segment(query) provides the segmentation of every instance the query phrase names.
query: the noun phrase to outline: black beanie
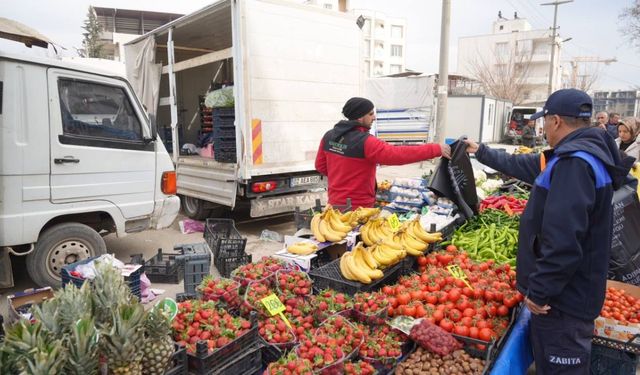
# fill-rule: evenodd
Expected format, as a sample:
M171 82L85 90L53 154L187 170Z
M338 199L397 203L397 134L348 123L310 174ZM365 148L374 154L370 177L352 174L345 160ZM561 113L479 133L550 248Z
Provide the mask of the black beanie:
M353 97L346 102L342 110L343 115L350 120L355 120L360 118L367 114L374 108L374 104L369 100L364 98L358 97Z

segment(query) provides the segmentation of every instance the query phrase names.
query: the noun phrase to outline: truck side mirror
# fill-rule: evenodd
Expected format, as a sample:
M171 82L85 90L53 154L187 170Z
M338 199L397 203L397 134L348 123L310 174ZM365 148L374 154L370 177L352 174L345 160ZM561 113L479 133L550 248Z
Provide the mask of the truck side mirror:
M157 140L158 135L157 128L156 119L154 115L150 114L148 114L150 127L151 135L151 139L149 140L153 141Z

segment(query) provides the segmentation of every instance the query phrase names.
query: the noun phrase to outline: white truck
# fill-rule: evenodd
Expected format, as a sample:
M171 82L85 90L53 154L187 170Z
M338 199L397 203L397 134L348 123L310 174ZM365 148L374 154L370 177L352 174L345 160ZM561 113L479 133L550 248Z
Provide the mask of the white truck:
M33 281L40 286L61 286L60 270L67 264L107 252L103 236L111 232L120 236L153 228L159 229L170 225L179 212L179 199L175 194L175 171L170 157L127 80L110 72L55 59L8 54L0 51L0 287L14 286L10 255L26 255L27 270Z
M183 211L190 217L200 219L213 215L212 209L250 205L250 216L257 217L292 211L297 207L311 207L317 198L326 200L326 180L315 170L314 161L321 137L340 119L342 106L349 97L360 95L363 77L360 61L361 32L353 15L280 0L222 0L152 31L125 46L128 77L161 128L171 128L173 157L177 173L177 192L181 195ZM219 84L232 82L235 105L235 162L227 163L198 155L180 155L179 150L184 143L196 144L201 130L199 119L200 97Z
M507 100L495 98L483 95L453 95L448 97L447 110L447 123L444 138L447 139L455 140L464 134L471 139L483 142L500 142L503 138L505 134L504 124L510 116L512 110L513 104Z

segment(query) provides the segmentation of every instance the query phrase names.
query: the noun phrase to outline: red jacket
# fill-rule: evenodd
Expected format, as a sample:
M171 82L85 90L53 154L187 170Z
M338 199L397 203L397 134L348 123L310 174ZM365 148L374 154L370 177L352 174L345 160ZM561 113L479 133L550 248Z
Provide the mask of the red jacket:
M441 156L441 149L439 144L428 144L412 146L393 146L369 134L369 129L354 121L340 121L335 127L324 135L319 147L315 163L316 170L328 177L328 191L329 203L333 205L346 205L346 198L351 198L352 207L373 207L375 203L376 181L376 165L404 165Z

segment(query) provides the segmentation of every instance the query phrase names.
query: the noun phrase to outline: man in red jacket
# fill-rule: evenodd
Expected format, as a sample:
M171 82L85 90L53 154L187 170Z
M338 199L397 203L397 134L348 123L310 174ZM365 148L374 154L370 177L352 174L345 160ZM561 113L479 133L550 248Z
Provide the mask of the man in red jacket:
M333 205L346 205L347 198L351 198L352 207L373 207L375 202L376 182L376 165L403 165L443 156L449 159L451 151L449 145L427 144L412 146L393 146L377 138L368 132L375 118L374 107L372 102L364 98L355 97L348 100L343 108L342 113L348 120L343 120L337 123L334 128L325 134L320 144L315 163L316 170L328 177L328 191L329 203Z

